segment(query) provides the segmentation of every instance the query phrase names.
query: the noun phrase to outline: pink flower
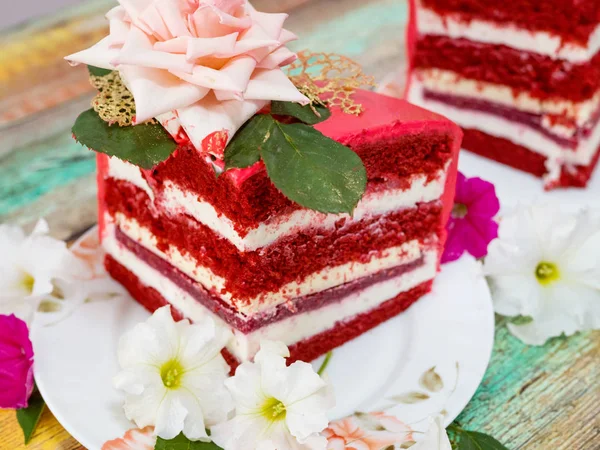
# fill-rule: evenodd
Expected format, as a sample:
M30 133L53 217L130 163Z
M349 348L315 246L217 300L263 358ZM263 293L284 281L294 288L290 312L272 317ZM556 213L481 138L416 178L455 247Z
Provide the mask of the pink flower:
M14 315L0 315L0 408L11 409L20 409L28 406L28 400L33 390L34 385L33 370L33 350L26 323Z
M74 64L81 63L118 71L135 98L137 123L168 113L170 122L176 117L196 147L200 149L203 139L214 132L228 130L229 137L250 117L271 100L293 101L305 104L309 100L298 91L280 68L295 60L296 56L284 46L297 37L282 27L287 14L273 14L257 12L247 0L118 0L120 4L106 14L110 24L110 34L92 47L67 57L68 61Z
M450 219L447 225L448 237L442 259L442 263L450 262L458 259L466 251L476 258L483 258L487 253L488 244L498 236L498 224L494 219L500 208L499 200L496 195L494 185L479 178L467 178L459 172L456 185L455 204Z
M331 423L322 433L328 440L327 450L380 450L389 446L413 440L412 429L407 425L393 416L388 416L381 412L375 412L373 413L353 415Z

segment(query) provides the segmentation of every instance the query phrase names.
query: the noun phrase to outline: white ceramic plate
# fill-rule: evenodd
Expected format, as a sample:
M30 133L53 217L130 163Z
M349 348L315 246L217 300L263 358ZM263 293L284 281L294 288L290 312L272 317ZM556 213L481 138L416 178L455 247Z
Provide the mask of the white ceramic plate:
M336 393L337 405L330 418L336 419L362 412L384 411L386 415L394 416L418 430L424 430L428 416L442 412L448 425L470 401L481 381L490 358L494 334L494 316L489 291L478 264L471 257L464 257L457 262L444 266L434 285L433 292L420 300L406 312L334 351L326 373L332 382ZM50 409L62 425L83 445L90 450L99 450L106 441L119 437L134 426L124 417L121 394L112 388L112 379L118 370L116 355L117 342L123 333L148 317L149 313L131 299L120 298L84 304L67 318L51 326L35 326L32 332L35 354L37 384ZM313 362L317 367L321 360Z

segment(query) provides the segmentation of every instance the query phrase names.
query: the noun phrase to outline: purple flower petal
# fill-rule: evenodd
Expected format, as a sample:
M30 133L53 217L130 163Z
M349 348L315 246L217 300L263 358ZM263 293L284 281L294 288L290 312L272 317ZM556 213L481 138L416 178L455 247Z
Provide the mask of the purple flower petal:
M29 333L26 323L15 316L0 315L0 408L17 409L26 407L34 385L33 370L33 351L32 344L29 338Z
M498 236L498 223L490 219L484 220L478 220L475 224L470 218L466 218L464 226L465 238L465 250L476 258L481 258L487 255L487 251L489 243Z
M500 206L499 201L496 195L494 185L480 178L476 177L464 180L460 193L461 197L455 196L455 202L465 204L468 209L470 214L475 214L489 218L494 216L498 213Z
M472 178L467 181L469 186L470 196L469 202L466 204L470 214L472 214L488 218L492 218L497 214L500 208L500 204L496 194L494 185L479 178Z
M448 224L448 233L443 254L441 259L441 263L447 263L459 259L465 251L466 245L464 241L465 235L462 224L465 220L451 218Z
M448 237L442 259L442 263L456 260L466 251L478 259L487 255L487 248L490 242L498 236L498 225L493 219L500 209L499 201L496 195L494 185L480 178L467 178L459 172L457 180L455 203L464 205L467 214L452 217L447 225Z

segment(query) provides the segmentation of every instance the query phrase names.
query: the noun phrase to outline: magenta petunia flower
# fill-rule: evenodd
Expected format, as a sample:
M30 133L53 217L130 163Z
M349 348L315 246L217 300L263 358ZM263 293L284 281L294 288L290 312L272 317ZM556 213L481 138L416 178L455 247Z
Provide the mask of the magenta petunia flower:
M33 370L33 350L26 323L14 315L0 315L0 408L7 409L20 409L28 406L28 400L33 390L34 385Z
M473 178L467 178L459 172L457 179L455 199L455 204L447 225L448 237L442 259L442 263L450 262L458 259L466 251L476 258L483 258L487 253L488 244L494 239L498 237L498 223L493 219L501 207L493 184L477 177Z

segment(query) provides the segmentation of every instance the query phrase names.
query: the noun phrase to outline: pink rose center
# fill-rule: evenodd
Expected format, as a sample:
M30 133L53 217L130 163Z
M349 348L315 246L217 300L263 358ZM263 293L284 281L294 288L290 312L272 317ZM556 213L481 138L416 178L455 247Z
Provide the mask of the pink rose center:
M468 211L468 209L466 205L462 203L455 203L451 213L453 218L463 218L467 215Z

